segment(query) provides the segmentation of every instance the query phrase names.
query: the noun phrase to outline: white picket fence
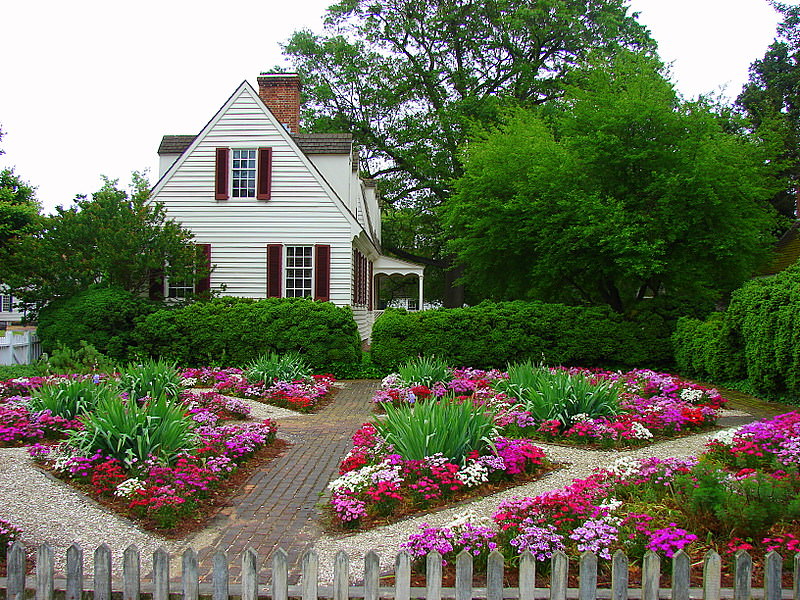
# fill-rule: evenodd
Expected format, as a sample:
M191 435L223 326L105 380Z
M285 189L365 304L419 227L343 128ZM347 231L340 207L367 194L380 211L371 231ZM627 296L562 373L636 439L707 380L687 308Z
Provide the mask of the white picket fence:
M41 355L41 349L39 341L35 331L27 330L7 330L0 333L0 365L30 364L36 361Z
M800 553L791 560L793 587L785 589L782 583L784 560L776 551L764 556L763 588L752 586L753 562L748 552L740 551L733 557L733 588L721 587L722 558L716 552L708 552L702 562L702 588L692 588L690 575L693 567L687 554L680 550L671 561L671 589L660 588L662 572L660 556L650 551L643 557L641 587L629 588L629 558L620 550L611 558L611 586L598 586L598 556L586 551L578 561L578 588L568 587L569 559L562 551L556 552L550 562L549 587L537 587L537 564L529 551L519 557L519 582L516 588L504 585L504 558L498 551L491 552L486 567L486 587L473 587L473 556L464 550L456 559L455 587L442 587L442 556L434 551L426 557L426 587L411 587L411 558L406 551L396 556L393 587L381 587L380 559L373 551L365 555L363 581L355 584L349 580L349 556L341 550L335 557L332 584L319 584L319 557L314 551L307 552L302 556L300 584L289 585L289 557L283 549L272 552L270 584L262 584L258 554L250 548L241 556L241 575L236 583L230 579L228 556L221 551L213 555L210 581L201 581L198 555L190 548L182 554L180 578L170 576L170 555L161 548L153 554L152 575L143 582L140 552L133 545L124 550L121 581L112 580L112 552L104 543L94 551L93 578L84 580L82 549L76 543L68 548L66 555L66 578L55 579L53 549L45 544L37 549L34 576L26 578L26 554L23 546L16 541L7 552L8 576L0 579L0 598L19 600L34 596L36 600L80 600L92 592L94 600L141 600L143 594L154 600L197 600L202 597L218 600L298 599L303 600L362 598L368 600L454 599L517 600L595 600L599 598L614 600L696 600L800 600Z

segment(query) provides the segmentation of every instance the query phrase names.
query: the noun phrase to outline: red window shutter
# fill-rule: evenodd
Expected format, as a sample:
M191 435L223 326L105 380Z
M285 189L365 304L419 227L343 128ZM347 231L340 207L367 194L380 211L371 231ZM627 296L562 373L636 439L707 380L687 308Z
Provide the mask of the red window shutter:
M149 274L149 285L148 296L150 300L164 300L164 273L163 269L150 269Z
M216 155L215 180L215 200L227 200L229 197L228 191L229 163L229 148L216 148Z
M272 153L272 148L263 147L258 149L257 182L257 200L269 200L271 196Z
M267 247L267 297L282 297L282 254L283 246L280 244L269 244Z
M330 298L330 245L325 245L319 244L315 246L314 274L315 276L315 289L314 296L315 300L328 301Z
M207 296L211 288L211 279L210 275L211 265L211 244L196 244L201 248L204 258L204 264L201 265L206 274L198 280L195 289L196 294L201 295L206 294Z

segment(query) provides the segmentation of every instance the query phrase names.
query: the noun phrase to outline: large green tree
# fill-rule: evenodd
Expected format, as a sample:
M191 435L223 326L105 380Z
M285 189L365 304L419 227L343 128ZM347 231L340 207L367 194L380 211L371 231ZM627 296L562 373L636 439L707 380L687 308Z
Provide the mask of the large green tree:
M737 105L742 108L750 119L757 134L767 143L776 146L775 160L780 167L775 174L783 183L771 201L778 211L786 217L793 218L800 193L800 7L777 2L770 3L784 16L778 28L776 39L762 58L751 63L749 80L737 99Z
M0 248L4 247L9 241L32 230L39 217L41 206L35 196L35 189L15 174L13 167L0 170ZM4 134L0 129L0 141ZM4 154L4 150L0 149L0 154Z
M385 203L384 246L402 257L446 268L449 262L436 209L450 200L452 180L463 174L458 154L473 124L493 123L507 105L532 106L558 96L574 69L583 63L590 50L601 48L610 56L621 48L652 49L652 40L627 9L625 0L342 0L328 8L323 36L299 30L283 48L304 81L306 127L316 131L350 131L367 154L366 175L378 179ZM460 304L459 297L444 297L448 304Z
M192 244L192 234L166 215L163 206L149 201L149 184L141 174L134 173L130 193L119 188L116 180L104 179L103 187L90 198L78 197L73 206L66 208L58 207L54 215L43 218L35 232L17 238L7 245L0 258L0 280L8 284L19 298L27 303L40 304L59 297L68 297L98 283L104 283L137 293L147 293L154 274L163 274L184 281L195 279L203 275L205 260L199 248Z
M755 270L769 245L776 215L765 200L771 195L763 147L737 132L736 124L704 102L681 102L657 60L622 54L617 59L586 72L579 84L569 88L563 99L545 109L513 111L504 124L470 143L455 195L443 211L466 281L496 299L537 299L610 305L615 311L626 312L647 295L713 298L736 287Z

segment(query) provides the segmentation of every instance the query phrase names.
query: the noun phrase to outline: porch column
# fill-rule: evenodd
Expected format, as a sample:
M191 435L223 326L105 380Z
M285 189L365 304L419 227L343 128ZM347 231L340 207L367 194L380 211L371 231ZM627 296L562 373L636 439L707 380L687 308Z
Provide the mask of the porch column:
M423 310L423 284L424 276L421 274L419 274L418 277L419 293L418 310Z

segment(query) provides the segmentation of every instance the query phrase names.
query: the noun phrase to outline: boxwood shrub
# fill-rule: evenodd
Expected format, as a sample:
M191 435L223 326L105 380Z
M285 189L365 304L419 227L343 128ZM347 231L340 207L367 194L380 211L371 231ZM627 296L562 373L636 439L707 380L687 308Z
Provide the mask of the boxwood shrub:
M245 366L261 355L294 351L300 352L314 371L330 371L334 373L352 368L361 362L361 347L357 327L350 310L325 302L291 298L258 300L229 297L222 297L181 307L164 309L145 316L138 321L134 332L135 344L146 355L173 361L186 366L216 365L223 366Z
M726 310L701 321L690 319L681 320L673 337L678 368L684 373L709 379L717 383L741 382L748 389L766 398L787 400L795 403L800 392L800 266L796 265L772 277L753 279L734 292Z
M385 371L395 370L398 365L417 356L435 356L445 359L453 366L504 367L508 364L530 360L553 364L589 366L655 366L671 361L670 330L655 313L643 313L631 320L602 307L584 307L536 302L513 301L496 303L484 302L473 307L454 309L441 309L411 313L401 310L386 310L373 326L371 350L372 362Z
M135 320L156 310L158 306L147 299L117 287L98 287L90 288L71 297L58 299L49 303L40 311L37 328L44 352L51 353L61 345L67 348L78 349L83 341L92 346L98 351L116 360L124 360L129 357Z

